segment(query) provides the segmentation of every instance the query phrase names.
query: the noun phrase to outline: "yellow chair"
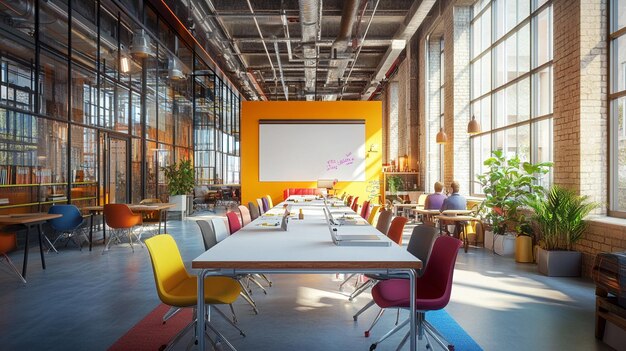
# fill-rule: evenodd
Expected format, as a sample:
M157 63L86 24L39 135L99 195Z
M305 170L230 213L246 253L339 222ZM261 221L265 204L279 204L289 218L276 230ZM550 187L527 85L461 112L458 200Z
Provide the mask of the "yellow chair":
M266 196L268 203L270 209L274 207L272 199L270 195L266 195Z
M374 226L374 222L379 211L381 206L379 205L374 205L371 210L370 214L367 220L370 225Z
M197 303L197 278L187 272L176 243L170 234L161 234L146 240L145 243L150 254L158 296L163 303L172 307L195 307ZM205 302L207 306L207 314L210 315L211 305L224 304L232 304L238 297L241 290L240 286L234 279L227 277L209 277L204 280ZM172 348L189 329L195 327L197 318L194 314L192 322L188 325L172 339L168 348ZM226 338L214 327L210 321L206 321L206 326L218 335L218 339L223 341L233 350L235 349ZM218 309L214 308L218 313L244 336L246 335ZM217 348L218 343L206 334L213 345Z

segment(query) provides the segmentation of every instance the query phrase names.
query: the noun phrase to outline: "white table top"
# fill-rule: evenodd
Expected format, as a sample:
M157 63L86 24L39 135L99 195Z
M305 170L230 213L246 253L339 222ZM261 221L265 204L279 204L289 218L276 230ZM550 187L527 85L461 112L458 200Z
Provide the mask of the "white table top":
M299 269L412 269L420 269L423 263L395 243L385 247L363 246L337 246L333 244L323 212L323 201L315 200L304 202L286 202L279 204L268 212L269 215L260 217L193 260L192 267L199 269ZM352 234L376 234L382 237L381 240L390 240L370 225L338 226L338 234L348 236ZM292 217L289 221L288 230L283 232L279 225L273 225L280 222L284 203L289 204ZM303 211L304 220L298 220L297 217L300 207Z

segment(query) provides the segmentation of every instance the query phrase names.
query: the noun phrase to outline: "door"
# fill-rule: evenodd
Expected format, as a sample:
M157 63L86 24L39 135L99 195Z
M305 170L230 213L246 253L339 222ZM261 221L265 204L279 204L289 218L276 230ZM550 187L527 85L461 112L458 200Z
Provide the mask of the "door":
M107 160L108 169L107 174L107 192L109 196L109 203L129 203L129 192L128 187L130 183L129 181L128 164L128 139L126 138L108 137L107 148L108 150L105 156Z

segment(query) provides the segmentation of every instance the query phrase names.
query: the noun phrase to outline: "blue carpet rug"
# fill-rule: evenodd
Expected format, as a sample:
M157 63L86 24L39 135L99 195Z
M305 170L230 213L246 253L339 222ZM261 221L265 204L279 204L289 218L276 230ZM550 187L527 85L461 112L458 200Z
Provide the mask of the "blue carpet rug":
M426 315L426 320L430 322L446 339L446 340L454 345L456 351L482 351L482 349L448 313L444 310L440 310L438 311L428 312Z

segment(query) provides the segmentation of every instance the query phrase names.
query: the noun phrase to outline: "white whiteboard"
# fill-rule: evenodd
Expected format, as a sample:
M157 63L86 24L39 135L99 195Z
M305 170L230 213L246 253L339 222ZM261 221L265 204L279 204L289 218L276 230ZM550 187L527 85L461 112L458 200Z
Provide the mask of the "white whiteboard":
M315 181L319 179L337 179L341 181L365 181L365 123L348 123L344 124L330 123L311 123L295 124L289 123L281 124L271 123L265 124L259 123L259 181Z

